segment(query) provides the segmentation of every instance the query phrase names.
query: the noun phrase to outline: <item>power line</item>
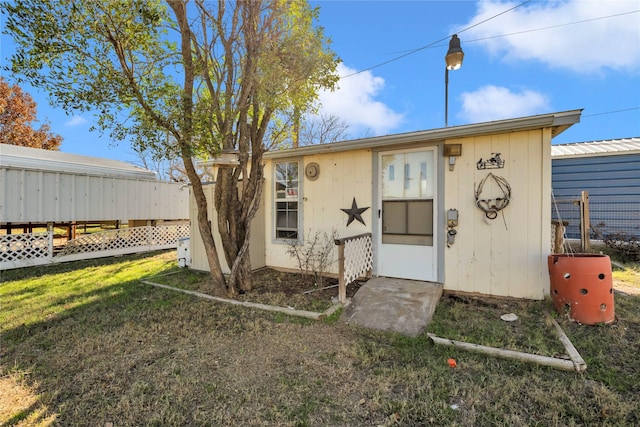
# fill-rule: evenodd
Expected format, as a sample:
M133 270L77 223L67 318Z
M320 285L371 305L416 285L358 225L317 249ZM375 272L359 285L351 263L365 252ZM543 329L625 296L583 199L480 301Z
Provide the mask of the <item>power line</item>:
M611 15L584 20L544 27L505 34L487 37L476 39L469 40L465 40L465 43L475 42L485 40L516 35L545 30L557 28L565 26L580 24L589 22L621 16L627 15L640 12L640 10L636 10L627 12Z
M640 106L635 106L637 107L633 107L624 109L616 110L605 112L595 113L586 115L582 115L583 118L610 114L625 112L636 110L640 110Z
M579 24L622 16L640 12L640 10L635 10L627 12L589 19L551 26L511 33L476 39L465 40L465 43L471 43L496 38L505 37L533 32L547 30L560 27ZM448 40L452 36L448 34L448 36L431 43L415 49L411 50L406 53L391 59L359 71L340 77L341 79L346 78L380 67L408 56L425 49L436 47L442 47L438 43ZM528 0L498 14L463 29L458 32L457 35L461 33L511 11L533 0Z
M340 77L341 79L353 76L361 73L367 71L377 68L400 59L422 50L426 49L435 45L450 38L452 36L450 35L443 38L424 46L417 48L397 57L379 64L373 66L348 75ZM513 7L493 16L466 28L465 28L457 33L461 33L481 24L482 24L498 17L528 3L533 0L527 0Z
M491 17L472 25L459 31L458 34L459 34L473 28L482 24L498 17L511 11L528 3L532 1L533 0L527 0L511 8Z

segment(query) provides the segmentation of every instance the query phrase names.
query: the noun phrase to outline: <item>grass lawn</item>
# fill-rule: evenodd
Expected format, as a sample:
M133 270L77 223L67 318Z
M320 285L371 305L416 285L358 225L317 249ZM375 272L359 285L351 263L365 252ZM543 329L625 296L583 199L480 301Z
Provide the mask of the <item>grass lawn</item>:
M175 251L88 261L3 272L0 284L0 426L21 426L236 426L413 426L418 425L457 426L623 426L640 425L640 269L637 265L613 273L624 293L615 293L616 322L612 325L583 326L554 315L551 301L521 301L447 295L441 301L428 331L442 337L562 358L565 351L546 315L554 316L589 366L584 373L570 372L433 345L426 335L416 338L356 328L336 320L314 321L218 303L140 283L140 279L176 271ZM184 274L183 286L199 288L189 271L170 276L175 283ZM502 322L499 315L514 312L520 317L516 322ZM457 368L449 368L447 358L456 358Z

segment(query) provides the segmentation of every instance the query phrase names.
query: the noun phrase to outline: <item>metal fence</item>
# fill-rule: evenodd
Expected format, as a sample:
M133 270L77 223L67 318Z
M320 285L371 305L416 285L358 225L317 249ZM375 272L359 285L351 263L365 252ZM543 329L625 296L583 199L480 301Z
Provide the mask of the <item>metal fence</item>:
M621 234L640 238L640 201L603 201L591 196L588 200L587 210L589 217L587 223L592 228L596 228L602 235ZM566 239L581 239L581 225L584 220L581 216L581 195L570 198L556 199L552 205L552 219L567 221L566 234ZM593 230L588 229L590 238L598 239Z
M630 236L634 236L640 238L640 200L634 201L604 202L592 199L590 202L590 218L591 226L598 229L601 233L605 235L621 233Z

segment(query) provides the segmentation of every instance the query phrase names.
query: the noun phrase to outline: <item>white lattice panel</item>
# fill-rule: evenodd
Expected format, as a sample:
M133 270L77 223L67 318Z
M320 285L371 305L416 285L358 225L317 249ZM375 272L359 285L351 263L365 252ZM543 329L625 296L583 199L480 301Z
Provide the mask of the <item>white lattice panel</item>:
M116 230L112 230L85 236L68 242L61 250L53 256L53 235L48 233L41 233L6 235L0 235L0 270L12 269L52 263L119 255L176 247L179 239L189 237L189 224L175 224L163 226L127 228Z
M69 241L64 247L55 257L59 257L84 253L86 254L98 252L113 252L122 253L128 249L133 249L143 247L148 247L155 248L176 245L179 238L185 237L189 236L189 224L181 224L179 225L174 225L147 227L137 227L105 231L88 235Z
M177 244L177 241L182 238L189 237L190 227L188 224L181 224L179 225L158 226L152 227L152 233L150 237L151 245L170 245Z
M60 252L55 256L61 256L82 253L88 253L102 251L108 251L139 246L146 245L147 227L135 227L137 228L112 230L86 235L76 239L68 241Z
M372 243L372 239L370 235L361 236L351 240L346 240L344 246L344 277L345 283L350 283L373 268Z
M14 262L29 259L46 258L50 256L49 242L50 238L48 233L33 233L29 234L0 235L0 262Z

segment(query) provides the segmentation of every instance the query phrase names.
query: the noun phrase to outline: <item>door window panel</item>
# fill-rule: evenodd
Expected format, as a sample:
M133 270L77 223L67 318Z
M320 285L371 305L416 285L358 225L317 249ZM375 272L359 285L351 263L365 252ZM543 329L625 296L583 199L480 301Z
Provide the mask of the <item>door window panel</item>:
M433 200L394 200L392 201L383 201L382 208L382 242L391 244L426 245L431 246L433 241Z
M435 193L434 160L434 150L424 151L387 154L382 156L382 243L433 246L433 198Z
M405 198L421 199L424 198L433 198L435 191L435 182L433 162L434 152L430 151L389 154L382 156L382 199Z

